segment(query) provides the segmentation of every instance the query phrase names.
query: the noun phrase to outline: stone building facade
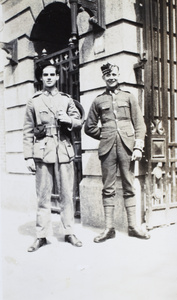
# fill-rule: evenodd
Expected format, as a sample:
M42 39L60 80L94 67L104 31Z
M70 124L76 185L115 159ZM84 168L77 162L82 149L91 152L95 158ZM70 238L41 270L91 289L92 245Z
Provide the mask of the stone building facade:
M5 66L0 78L1 108L1 138L2 142L1 155L1 162L3 178L2 206L27 211L35 208L35 178L27 171L23 156L22 131L26 101L35 93L34 78L34 58L36 50L35 42L31 40L31 33L38 17L49 5L55 5L59 3L71 10L71 17L76 19L71 24L71 39L76 37L79 49L79 100L83 107L86 115L94 98L104 90L104 84L101 73L100 68L103 63L109 62L118 64L120 69L120 85L121 89L129 91L135 95L145 117L146 100L149 95L143 81L146 80L148 64L143 66L148 57L143 58L144 53L149 49L144 42L144 36L148 36L149 28L145 33L143 11L147 5L145 1L129 0L96 0L88 1L84 0L72 1L63 0L58 1L46 0L1 0L4 24L4 28L2 32L3 42L8 43L16 39L17 45L17 63L13 63L10 58L5 60ZM82 132L81 140L82 148L82 179L80 184L81 223L99 227L103 226L103 214L101 202L101 191L102 187L100 165L97 153L98 142L88 137ZM136 177L135 184L137 191L137 222L142 223L147 221L149 207L153 211L147 195L147 172L148 168L145 163L146 158L136 169L135 173ZM118 197L116 215L116 227L121 230L126 230L126 222L120 181L118 179L117 191ZM161 217L157 222L152 221L150 227L168 223ZM158 160L154 162L153 169L158 164ZM162 167L158 165L162 174L164 171ZM172 9L176 9L175 0ZM160 158L160 163L165 163ZM174 217L172 222L177 222ZM149 131L150 126L147 121ZM76 13L72 12L76 9Z

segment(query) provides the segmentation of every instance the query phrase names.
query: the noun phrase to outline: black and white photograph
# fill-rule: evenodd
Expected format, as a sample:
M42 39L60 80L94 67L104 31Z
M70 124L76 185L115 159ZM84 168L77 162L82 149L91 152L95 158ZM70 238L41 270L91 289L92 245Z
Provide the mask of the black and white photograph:
M135 300L177 300L177 0L0 0L0 300Z

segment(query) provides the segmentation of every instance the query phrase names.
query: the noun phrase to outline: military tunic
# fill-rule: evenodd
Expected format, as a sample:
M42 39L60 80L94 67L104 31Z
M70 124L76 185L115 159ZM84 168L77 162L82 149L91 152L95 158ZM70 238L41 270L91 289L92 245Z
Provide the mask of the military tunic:
M107 89L103 94L96 97L91 106L85 125L85 133L93 138L100 140L98 151L98 154L101 162L103 186L102 194L103 194L103 206L115 205L115 184L117 171L117 167L119 166L123 189L123 194L125 201L125 205L126 207L135 205L135 193L133 183L134 176L132 170L132 163L131 159L133 150L138 149L143 150L146 128L140 108L136 99L131 93L118 89L113 93ZM100 120L101 122L101 126L98 125Z
M51 216L51 196L53 189L54 179L56 184L58 192L60 196L62 212L61 213L61 219L65 230L65 234L72 234L73 228L73 188L74 172L73 168L74 150L71 141L71 130L80 129L82 125L79 112L70 96L55 89L51 94L47 90L36 94L27 104L24 123L23 137L24 151L24 159L33 158L36 166L36 191L38 203L36 225L37 237L41 238L45 237L51 233L51 224L50 220ZM58 124L57 119L57 115L60 110L66 112L70 117L72 123L70 128L68 124ZM39 139L34 136L34 130L37 125L45 125L46 133L44 137Z

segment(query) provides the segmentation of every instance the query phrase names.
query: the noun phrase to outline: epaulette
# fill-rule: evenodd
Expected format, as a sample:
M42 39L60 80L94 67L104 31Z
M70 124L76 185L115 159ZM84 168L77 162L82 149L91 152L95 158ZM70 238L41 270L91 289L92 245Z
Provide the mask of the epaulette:
M96 98L100 97L107 94L107 92L105 91L100 94L98 94Z
M60 94L68 97L68 98L72 98L71 97L69 94L62 92L60 92Z
M96 96L96 98L100 98L103 94L100 94Z
M42 93L42 91L37 91L33 96L32 98L35 98L41 95Z
M130 94L132 92L124 90L119 88L119 91L122 92L129 93Z

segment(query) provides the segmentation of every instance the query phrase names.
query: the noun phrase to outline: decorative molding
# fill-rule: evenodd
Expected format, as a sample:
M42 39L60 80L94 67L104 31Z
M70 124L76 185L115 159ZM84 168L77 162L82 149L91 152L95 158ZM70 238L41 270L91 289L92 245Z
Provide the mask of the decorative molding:
M151 159L154 160L165 160L166 158L166 141L165 137L155 137L151 138Z

